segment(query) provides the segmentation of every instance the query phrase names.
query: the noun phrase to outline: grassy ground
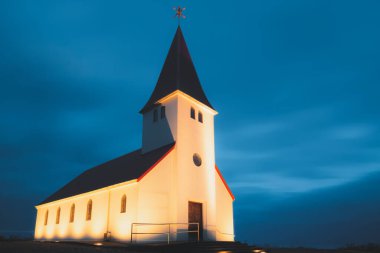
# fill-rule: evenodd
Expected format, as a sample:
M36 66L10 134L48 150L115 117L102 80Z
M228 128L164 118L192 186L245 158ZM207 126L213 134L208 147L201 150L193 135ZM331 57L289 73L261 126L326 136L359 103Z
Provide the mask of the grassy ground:
M144 249L140 249L139 251L125 247L113 247L95 246L91 244L71 243L58 242L60 243L48 242L20 241L13 240L7 240L3 241L0 241L0 252L3 253L115 253L124 252L129 253L142 252L147 253L166 252L161 250ZM280 248L266 249L266 253L380 253L380 248L356 248L336 250L310 249L304 248ZM229 251L223 251L223 253L234 253Z
M77 243L53 243L45 242L23 241L0 241L0 252L3 253L109 253L113 252L117 253L122 252L134 252L123 248L105 248L97 246L84 245Z
M328 250L322 249L318 249L298 248L276 248L274 249L268 249L267 252L270 253L367 253L371 252L375 253L380 253L380 251L370 251L356 250L350 249L352 250L344 249L332 249Z

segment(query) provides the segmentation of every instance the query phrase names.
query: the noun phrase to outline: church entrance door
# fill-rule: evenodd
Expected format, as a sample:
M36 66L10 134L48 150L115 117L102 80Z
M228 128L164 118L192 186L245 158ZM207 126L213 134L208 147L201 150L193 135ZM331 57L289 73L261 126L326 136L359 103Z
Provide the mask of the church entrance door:
M189 202L188 205L188 223L198 223L199 225L199 239L201 242L203 239L203 222L202 207L202 203L193 202ZM198 236L198 234L193 232L192 232L190 233L189 234L189 241L196 241ZM189 224L188 229L190 231L196 231L198 228L197 224Z

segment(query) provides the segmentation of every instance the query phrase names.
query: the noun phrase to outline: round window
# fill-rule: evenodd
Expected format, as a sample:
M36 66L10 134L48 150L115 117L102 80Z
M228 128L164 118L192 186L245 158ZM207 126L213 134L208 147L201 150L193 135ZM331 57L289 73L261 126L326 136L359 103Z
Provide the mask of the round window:
M193 161L195 165L199 167L200 165L201 167L202 161L202 160L199 154L195 153L193 156Z

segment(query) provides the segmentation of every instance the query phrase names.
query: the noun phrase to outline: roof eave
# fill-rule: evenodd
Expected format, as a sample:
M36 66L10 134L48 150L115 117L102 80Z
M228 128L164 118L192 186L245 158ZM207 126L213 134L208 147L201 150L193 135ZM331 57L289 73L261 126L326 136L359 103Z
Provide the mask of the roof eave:
M138 183L137 178L128 181L112 185L98 189L91 191L86 192L75 195L60 199L55 200L48 202L41 202L35 206L35 208L39 208L44 206L54 204L58 202L64 201L68 201L74 198L82 197L86 195L93 194L108 190L113 189L127 185L133 184L134 183Z

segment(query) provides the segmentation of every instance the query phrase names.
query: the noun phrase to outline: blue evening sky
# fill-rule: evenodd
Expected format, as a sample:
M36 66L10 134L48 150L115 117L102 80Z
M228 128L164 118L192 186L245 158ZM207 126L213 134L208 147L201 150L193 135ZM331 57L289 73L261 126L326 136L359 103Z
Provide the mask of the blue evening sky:
M35 214L33 206L86 169L141 147L142 119L138 113L152 92L177 26L172 7L178 5L187 6L182 28L202 85L209 99L218 112L215 123L217 163L236 196L235 207L236 239L262 245L273 245L334 247L352 243L380 242L380 32L380 1L279 0L227 1L144 1L17 0L0 1L0 233L33 231Z

